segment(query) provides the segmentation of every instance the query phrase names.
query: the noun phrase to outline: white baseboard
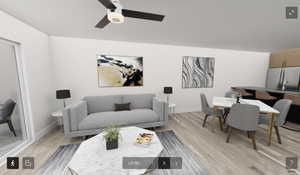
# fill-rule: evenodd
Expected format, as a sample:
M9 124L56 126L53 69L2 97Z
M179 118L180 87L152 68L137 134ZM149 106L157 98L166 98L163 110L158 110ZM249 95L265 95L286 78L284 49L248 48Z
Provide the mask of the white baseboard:
M34 141L28 141L24 142L13 149L0 158L0 167L4 165L6 162L6 157L9 156L15 156L25 149L33 143L37 141L41 138L47 134L57 126L57 121L55 121L53 122L38 133L35 136Z
M37 141L42 138L42 137L46 135L58 125L57 122L58 121L55 121L53 122L46 127L42 130L37 133L36 134L34 140Z
M24 150L34 142L27 140L29 141L24 141L23 143L12 149L12 150L0 157L0 167L4 165L5 163L6 165L6 159L8 156L11 157L17 156L18 154Z

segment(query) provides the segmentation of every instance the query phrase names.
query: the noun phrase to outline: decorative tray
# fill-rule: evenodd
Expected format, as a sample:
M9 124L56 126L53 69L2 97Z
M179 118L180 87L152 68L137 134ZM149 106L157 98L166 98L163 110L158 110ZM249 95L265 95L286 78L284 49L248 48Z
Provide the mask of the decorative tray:
M153 134L149 133L140 133L136 139L135 140L135 145L144 146L149 146L151 143L153 136Z

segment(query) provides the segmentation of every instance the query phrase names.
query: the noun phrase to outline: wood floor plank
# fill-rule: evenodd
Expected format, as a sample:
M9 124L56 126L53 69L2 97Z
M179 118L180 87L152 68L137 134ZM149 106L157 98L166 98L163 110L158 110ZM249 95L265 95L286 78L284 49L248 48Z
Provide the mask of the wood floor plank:
M188 113L180 113L171 115L167 126L162 128L156 128L155 131L173 130L180 140L194 153L196 158L201 166L207 168L211 175L239 175L243 174L252 175L292 175L296 173L290 172L284 167L275 162L277 161L284 163L286 157L295 156L299 157L300 151L300 134L296 132L281 128L279 129L281 136L282 144L278 144L276 139L276 133L273 134L273 142L271 146L267 146L267 131L265 126L260 126L256 134L256 142L258 151L253 150L251 139L248 138L246 133L234 130L229 143L225 142L228 133L220 131L219 122L217 118L209 116L205 127L202 127L203 119L203 115L199 112L190 112ZM60 129L56 129L20 153L19 157L29 156L35 158L35 170L7 170L5 166L0 167L0 175L17 175L21 174L28 175L35 174L37 170L55 151L61 145L76 143L80 143L83 139L79 138L72 139L65 137Z

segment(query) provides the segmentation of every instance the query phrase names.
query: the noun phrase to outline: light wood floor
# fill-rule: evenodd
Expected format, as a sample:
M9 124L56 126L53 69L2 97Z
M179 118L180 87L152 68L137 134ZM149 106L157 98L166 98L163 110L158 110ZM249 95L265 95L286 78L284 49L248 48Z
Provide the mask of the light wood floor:
M172 115L167 127L158 129L156 130L173 130L182 142L194 152L202 167L206 167L211 175L293 175L297 173L288 171L287 169L280 165L280 163L285 164L285 157L300 156L300 133L295 132L280 128L282 139L282 145L278 144L274 132L273 143L270 147L267 144L266 129L262 127L257 131L257 143L258 151L253 150L251 140L247 138L246 132L233 131L230 143L225 143L226 133L220 131L217 119L210 117L205 128L202 127L202 123L203 119L201 113L184 113L180 114L174 114ZM6 170L5 166L0 168L0 174L15 175L19 175L34 174L36 171L60 145L74 143L78 143L82 141L80 138L72 139L64 137L61 130L55 130L34 144L29 147L19 155L20 157L29 156L35 158L35 170Z

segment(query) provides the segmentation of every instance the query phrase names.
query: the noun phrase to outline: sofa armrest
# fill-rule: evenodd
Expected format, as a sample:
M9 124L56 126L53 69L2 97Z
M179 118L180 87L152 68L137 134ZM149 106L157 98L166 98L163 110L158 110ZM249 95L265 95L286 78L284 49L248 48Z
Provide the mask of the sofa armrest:
M153 98L153 111L156 112L156 113L159 117L161 122L162 121L168 121L168 104L166 102L162 101L161 101L157 98Z
M88 115L87 108L87 103L86 101L82 101L78 103L78 104L70 106L66 108L62 111L63 115L64 127L64 132L66 133L74 131L78 131L78 126L81 121Z

